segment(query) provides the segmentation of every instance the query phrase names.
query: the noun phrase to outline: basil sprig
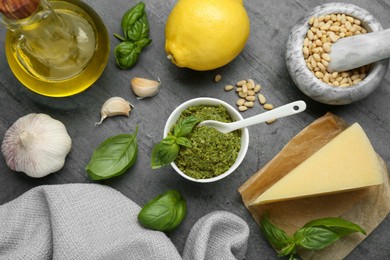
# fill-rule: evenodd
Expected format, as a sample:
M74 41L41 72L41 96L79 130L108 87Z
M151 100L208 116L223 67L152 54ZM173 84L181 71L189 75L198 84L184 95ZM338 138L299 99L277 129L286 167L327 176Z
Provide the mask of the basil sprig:
M279 228L269 221L268 217L264 215L261 220L260 225L260 229L270 244L280 251L279 252L278 256L289 256L290 260L295 259L297 249L300 248L311 250L320 250L332 244L341 238L352 233L359 232L366 235L365 230L358 225L341 218L324 218L311 221L307 223L301 228L295 232L292 236L288 236L286 232Z
M135 164L137 158L138 150L137 140L136 136L138 131L138 126L134 134L121 134L111 137L107 139L98 146L95 150L90 161L86 167L86 171L87 171L91 179L95 180L99 180L106 179L113 177L118 176L126 172L129 168Z
M114 50L117 64L120 69L128 69L135 65L143 48L149 46L152 40L148 38L149 32L149 25L146 12L145 11L145 5L142 1L127 11L122 18L121 25L124 37L117 34L113 35L122 41Z
M175 190L169 190L164 193L159 195L150 201L143 207L139 213L137 218L140 224L147 228L160 231L167 232L174 230L181 223L184 218L186 214L186 202L179 192Z
M152 151L151 161L151 165L152 169L156 169L169 164L174 161L177 157L180 150L180 146L191 148L191 144L190 140L185 137L189 135L194 127L199 121L196 117L190 116L181 120L174 126L173 130L173 134L170 134L159 143L155 145Z

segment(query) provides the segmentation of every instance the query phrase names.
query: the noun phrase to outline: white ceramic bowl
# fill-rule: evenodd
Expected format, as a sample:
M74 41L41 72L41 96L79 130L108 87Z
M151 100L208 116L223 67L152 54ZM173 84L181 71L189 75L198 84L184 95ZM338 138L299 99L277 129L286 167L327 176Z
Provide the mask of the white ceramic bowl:
M343 13L351 16L357 18L362 21L362 25L370 32L378 31L383 29L380 23L367 11L353 4L341 3L329 3L317 7L303 18L292 28L286 47L286 60L287 68L292 79L299 89L305 94L315 100L322 103L334 105L343 105L355 102L364 98L373 92L378 86L384 77L387 71L389 63L388 59L376 62L372 66L365 79L353 86L345 88L335 87L322 82L316 78L314 74L308 69L304 60L302 49L305 36L309 29L308 20L313 16L319 16L327 14L332 14Z
M172 112L167 121L164 130L164 139L167 135L171 128L176 122L180 116L183 111L192 106L205 105L221 105L225 106L234 121L240 120L244 119L239 112L233 107L227 103L221 100L212 98L202 97L200 98L196 98L185 102L179 106ZM247 152L249 144L249 133L247 128L243 128L241 131L241 148L238 154L238 156L234 164L224 173L215 177L204 179L196 179L189 176L182 172L174 162L170 164L178 174L187 179L191 181L201 183L205 183L214 182L222 179L226 177L236 170L243 160Z

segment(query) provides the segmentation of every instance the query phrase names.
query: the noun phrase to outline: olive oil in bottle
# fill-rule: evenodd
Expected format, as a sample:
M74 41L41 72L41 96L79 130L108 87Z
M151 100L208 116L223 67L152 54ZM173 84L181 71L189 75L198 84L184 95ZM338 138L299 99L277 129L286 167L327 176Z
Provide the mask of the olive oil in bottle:
M107 31L100 18L92 8L78 0L62 0L58 1L36 0L29 1L21 0L7 0L12 5L0 3L0 10L3 15L1 20L8 28L6 39L6 56L11 69L20 82L33 91L42 95L54 97L65 97L81 92L93 84L102 73L108 60L109 50L109 41Z

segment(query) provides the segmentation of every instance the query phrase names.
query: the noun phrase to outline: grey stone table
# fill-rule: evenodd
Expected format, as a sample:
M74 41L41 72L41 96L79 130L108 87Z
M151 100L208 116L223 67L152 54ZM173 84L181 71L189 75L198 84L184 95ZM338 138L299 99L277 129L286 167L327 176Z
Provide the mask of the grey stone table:
M20 117L32 112L48 114L64 123L74 143L63 170L41 179L34 179L8 169L2 156L0 156L0 204L10 201L33 187L44 184L91 183L84 169L93 151L100 142L115 134L133 132L138 124L139 155L137 162L126 174L100 183L113 187L140 205L168 189L178 189L188 202L188 214L181 226L168 235L181 253L190 229L199 218L215 210L226 210L238 215L248 223L251 230L246 259L277 259L275 252L264 239L257 226L243 204L237 189L241 185L276 154L296 134L307 125L329 111L343 118L350 123L358 122L362 125L376 150L389 166L390 160L390 76L388 72L381 85L374 93L360 102L344 106L329 106L311 100L298 90L288 74L284 60L285 44L292 26L306 13L316 6L331 1L311 0L282 0L244 1L251 21L251 34L245 49L233 62L215 71L201 72L177 68L167 60L164 48L165 37L164 32L165 22L176 1L145 1L147 8L153 42L142 54L138 63L133 69L126 71L120 70L116 67L113 50L118 42L112 34L120 32L120 20L125 10L136 3L131 1L86 0L101 16L109 32L111 44L111 53L107 67L97 82L85 92L70 98L60 99L45 98L27 91L12 74L6 61L3 44L0 53L0 141L12 123ZM223 86L248 77L263 85L263 92L275 107L299 99L305 100L308 105L307 111L298 115L282 119L270 125L263 124L250 127L250 145L248 153L242 164L234 174L219 182L208 184L194 184L177 175L170 166L156 171L150 168L150 156L153 145L162 138L164 124L172 110L186 100L202 96L215 97L234 105L237 98L233 92L224 92ZM349 255L346 259L390 259L390 216L375 231ZM129 118L118 117L107 119L100 127L93 124L99 121L100 106L111 96L121 96L131 101L135 107ZM151 99L137 100L131 91L129 82L132 77L160 78L163 83L160 93ZM347 0L368 10L381 22L384 28L390 28L390 0ZM263 112L260 105L243 113L244 118ZM218 72L224 77L220 83L214 83L213 79ZM0 39L4 45L5 28L0 28Z

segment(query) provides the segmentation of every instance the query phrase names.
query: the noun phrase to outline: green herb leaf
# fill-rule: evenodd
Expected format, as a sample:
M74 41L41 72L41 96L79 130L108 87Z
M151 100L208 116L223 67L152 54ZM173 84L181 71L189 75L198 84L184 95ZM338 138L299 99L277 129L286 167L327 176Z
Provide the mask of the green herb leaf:
M279 251L278 256L286 256L290 255L290 256L295 254L296 249L296 245L294 243L290 243Z
M86 167L86 171L87 171L91 179L96 180L106 179L117 176L122 174L132 166L133 166L136 161L138 152L138 148L136 136L138 131L138 127L134 134L122 134L110 137L100 144L95 150L93 154L91 159Z
M156 197L150 201L142 208L137 217L140 224L147 228L160 231L167 232L174 230L181 223L184 218L186 214L186 202L179 192L174 190L168 190L168 191Z
M125 13L122 18L121 25L123 31L124 37L114 33L114 36L123 42L116 46L115 51L116 63L120 69L129 69L135 65L143 48L148 46L153 41L148 38L149 32L149 25L146 12L145 11L145 4L141 2L134 6Z
M122 69L128 69L135 65L141 52L141 48L139 47L135 44L131 42L123 42L116 46L116 47L114 51L115 53L116 58L116 62L119 68Z
M127 28L127 39L135 42L140 40L143 38L148 38L149 32L149 24L147 18L146 13L143 13L142 17L139 18L141 19L136 20L134 24L131 26Z
M147 38L143 38L138 41L136 43L137 46L142 49L143 48L149 46L152 41L151 39Z
M172 145L176 143L177 138L176 137L172 135L169 135L161 141L163 143L168 145Z
M275 248L280 249L284 248L288 246L291 239L288 236L283 230L279 228L269 221L268 216L264 215L261 220L260 224L260 228L262 232L265 236L269 243L271 243Z
M121 25L126 41L127 40L129 35L128 34L129 30L130 32L132 28L133 27L137 20L141 19L144 14L145 6L146 5L142 2L141 2L134 6L125 13L122 18Z
M339 236L331 231L325 228L317 227L303 227L297 231L294 235L295 243L299 246L306 249L313 250L319 250L324 248L330 245L338 240Z
M174 128L173 135L177 137L183 137L187 136L191 132L194 127L199 121L195 116L190 116L183 119L176 124Z
M304 227L322 227L330 230L334 233L338 235L340 238L356 232L359 232L365 235L366 235L366 231L361 227L360 226L342 218L331 217L329 218L324 218L311 221L305 224Z
M151 161L151 165L152 169L156 169L169 164L174 161L177 157L180 149L179 145L175 143L171 144L167 144L163 142L159 142L161 143L156 144L153 149L152 152Z
M184 146L188 148L191 148L192 146L191 142L188 138L184 137L178 137L176 141L176 143L182 146Z

